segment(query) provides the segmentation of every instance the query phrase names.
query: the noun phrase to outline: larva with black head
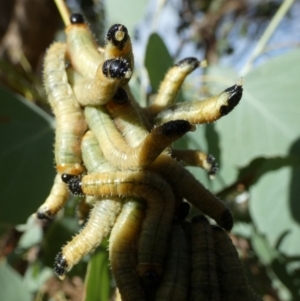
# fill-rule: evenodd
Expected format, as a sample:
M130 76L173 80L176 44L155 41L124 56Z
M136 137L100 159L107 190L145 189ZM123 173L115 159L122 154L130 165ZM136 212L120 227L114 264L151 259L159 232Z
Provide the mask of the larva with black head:
M180 61L171 68L166 74L160 86L157 94L153 102L149 107L145 109L147 113L151 119L157 114L164 109L170 105L174 102L179 91L184 81L188 74L189 74L197 68L204 65L203 62L199 62L196 58L190 57L184 59Z
M121 84L121 80L125 78L130 78L132 72L128 66L127 61L118 58L116 59L107 60L100 64L96 72L94 79L86 78L81 78L77 76L74 76L73 81L73 90L78 102L83 106L90 105L102 105L110 101L117 91Z
M215 252L215 248L211 225L205 217L199 214L192 219L192 224L191 235L192 233L191 250L192 258L191 285L190 300L197 301L221 301L221 296L219 290L219 281L217 275L217 262Z
M242 96L243 88L242 89L243 81L239 80L237 84L225 90L218 95L201 101L192 101L180 103L171 106L160 112L155 119L155 124L161 124L173 120L181 119L189 121L192 124L196 124L211 123L224 116L231 112L234 108L239 102Z
M185 234L180 226L176 224L172 226L169 243L169 247L167 252L167 256L165 264L164 271L159 287L157 291L155 300L158 301L172 300L173 301L184 301L188 300L189 288L189 279L191 270L190 255L190 250L186 235Z
M62 175L63 181L67 183L72 193L77 194L96 195L104 197L111 196L135 197L144 199L147 204L147 213L144 220L138 244L138 265L137 270L139 275L142 276L151 271L155 272L159 276L162 271L162 266L167 246L167 239L173 217L175 200L172 191L167 183L157 174L146 171L141 171L131 172L127 171L123 172L118 171L114 173L91 174L82 177L82 179L69 175Z
M44 70L43 75L45 88L49 102L56 118L55 156L55 160L57 172L60 173L65 172L71 174L81 174L84 170L81 159L81 139L87 127L82 111L76 100L71 87L69 84L65 67L66 63L65 59L66 49L65 44L59 43L55 43L51 45L46 54L44 62Z
M56 215L59 210L63 208L67 201L69 196L69 191L67 185L61 180L61 176L62 175L58 174L55 177L54 182L49 195L46 200L39 208L37 212L37 217L40 219L51 219Z
M140 200L132 198L126 198L123 202L122 210L118 217L110 235L109 244L109 255L111 268L118 288L123 301L139 301L146 300L145 294L140 284L140 280L136 271L137 262L136 245L141 229L144 217L145 211L144 203Z
M99 66L103 63L105 59L103 53L98 52L98 46L88 26L84 21L84 17L80 14L76 13L70 16L71 24L67 26L65 30L66 36L67 54L72 66L80 75L84 77L93 79L96 75L97 70Z
M85 117L90 129L94 132L97 139L100 143L100 146L107 161L108 161L118 169L130 169L132 170L141 169L147 166L156 159L161 152L173 142L182 137L187 132L196 129L186 121L178 120L167 123L153 129L137 147L129 147L122 135L118 130L104 107L93 107L89 106L84 108Z

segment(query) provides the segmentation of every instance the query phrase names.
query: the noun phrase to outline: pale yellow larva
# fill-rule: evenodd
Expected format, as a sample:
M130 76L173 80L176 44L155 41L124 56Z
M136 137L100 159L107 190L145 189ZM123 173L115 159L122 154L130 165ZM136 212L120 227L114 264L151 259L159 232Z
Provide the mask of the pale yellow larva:
M65 60L66 48L65 44L59 43L55 43L51 45L46 54L44 62L44 70L43 74L45 87L48 99L56 118L55 156L55 160L57 172L60 173L81 174L84 170L81 158L81 139L87 127L82 111L75 98L72 90L68 82L66 70L66 62Z
M218 95L201 101L191 101L175 104L167 108L159 113L155 119L155 124L161 124L171 120L183 119L188 121L192 124L196 124L209 123L215 121L231 112L234 108L239 102L242 96L243 89L242 87L243 83L241 79L237 84L233 86L228 88Z

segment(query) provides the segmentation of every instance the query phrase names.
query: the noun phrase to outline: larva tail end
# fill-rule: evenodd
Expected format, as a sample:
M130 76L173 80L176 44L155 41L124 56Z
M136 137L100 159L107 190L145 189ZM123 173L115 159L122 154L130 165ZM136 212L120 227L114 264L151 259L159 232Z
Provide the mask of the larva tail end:
M80 176L76 176L68 174L62 174L62 181L68 185L69 189L70 190L72 194L77 195L83 195L83 193L81 187L81 178Z
M42 208L38 209L38 210L36 215L38 219L44 220L48 220L48 221L53 219L53 216L49 211Z
M129 37L127 28L124 25L120 24L113 24L115 25L111 26L107 33L106 40L107 38L107 40L106 44L108 41L110 42L116 47L121 50L123 49L125 44Z
M73 13L72 15L71 13L70 20L71 24L82 24L86 23L84 21L83 15L79 13Z
M170 138L173 136L183 135L189 131L193 131L194 130L194 126L187 121L185 120L173 120L175 121L170 121L162 125L162 133L166 136Z
M234 108L239 102L242 96L243 91L242 84L240 82L235 85L228 88L223 92L228 92L228 96L227 105L225 105L221 106L220 110L220 114L223 116L224 116L231 112Z
M209 170L208 171L209 176L212 178L215 176L218 171L218 163L216 161L215 157L210 154L207 157L207 162L210 166Z
M226 230L229 231L233 228L234 222L233 217L231 212L227 207L225 211L224 211L220 220L218 223L218 224Z
M65 275L67 271L68 267L67 261L66 260L61 252L59 253L58 253L55 259L54 266L54 271L55 273L61 280L65 278Z
M141 279L143 286L149 289L150 288L154 288L158 287L160 281L160 277L159 276L156 272L152 271L147 271L141 278Z
M178 207L175 211L175 217L177 222L181 222L182 221L186 218L188 217L190 211L190 207L191 207L189 203L185 202L181 202Z
M191 221L193 225L194 224L201 223L205 224L209 224L208 220L207 219L204 215L200 214L199 214L195 216L194 216Z
M195 70L198 66L199 68L199 62L197 58L191 57L187 57L189 58L186 58L182 60L175 64L175 66L181 67L185 68L184 67L188 66L191 71Z

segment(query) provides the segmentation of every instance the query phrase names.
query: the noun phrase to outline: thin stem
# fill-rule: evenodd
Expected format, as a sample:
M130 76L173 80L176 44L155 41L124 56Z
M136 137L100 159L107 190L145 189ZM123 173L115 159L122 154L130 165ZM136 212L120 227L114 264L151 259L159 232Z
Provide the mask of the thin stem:
M63 21L65 25L66 26L70 25L70 21L69 16L70 18L70 12L65 3L64 0L54 0L55 3L57 7Z
M294 2L294 0L285 0L281 5L277 11L275 15L271 21L263 34L257 44L241 72L241 76L245 76L251 69L254 61L263 51L266 45L278 26L287 12L290 8Z

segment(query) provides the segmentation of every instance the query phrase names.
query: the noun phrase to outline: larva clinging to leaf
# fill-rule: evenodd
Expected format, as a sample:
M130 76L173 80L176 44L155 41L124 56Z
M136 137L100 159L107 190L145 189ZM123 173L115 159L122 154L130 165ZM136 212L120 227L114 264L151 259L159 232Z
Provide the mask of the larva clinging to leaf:
M65 68L66 64L65 58L66 50L65 44L59 43L55 43L51 45L46 54L44 62L44 73L43 73L45 88L49 102L56 118L55 156L56 169L59 174L64 172L76 175L81 173L85 170L82 165L81 154L81 139L87 127L82 111L75 98L72 90L68 82L67 75Z

